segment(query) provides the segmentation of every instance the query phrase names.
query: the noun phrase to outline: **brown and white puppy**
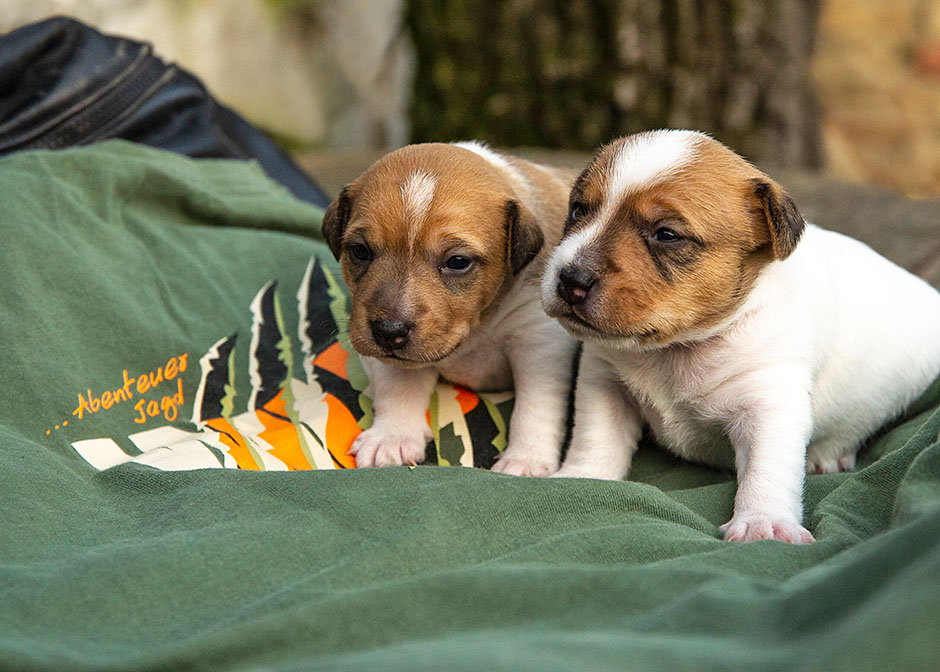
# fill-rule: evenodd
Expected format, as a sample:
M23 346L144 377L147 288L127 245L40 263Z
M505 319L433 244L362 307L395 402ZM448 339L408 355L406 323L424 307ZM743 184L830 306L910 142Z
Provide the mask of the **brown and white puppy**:
M703 134L687 131L657 131L626 137L603 148L574 184L563 238L550 259L542 285L544 308L585 344L576 385L574 431L565 463L556 475L624 479L645 423L660 443L682 457L737 469L738 486L732 519L721 528L727 540L777 539L797 543L812 541L812 534L801 525L803 475L854 468L856 452L863 440L923 392L940 371L940 295L932 287L850 238L806 224L793 202L776 183L727 148Z
M515 399L507 448L493 469L517 475L545 476L557 469L564 435L575 341L540 308L539 280L545 262L538 252L558 242L567 209L567 198L574 175L495 153L478 143L436 144L411 145L386 155L340 193L324 214L323 233L334 255L342 262L343 276L351 292L349 335L352 346L359 352L373 388L374 424L357 438L350 450L363 467L421 463L431 433L425 418L430 396L439 377L476 391L515 389Z

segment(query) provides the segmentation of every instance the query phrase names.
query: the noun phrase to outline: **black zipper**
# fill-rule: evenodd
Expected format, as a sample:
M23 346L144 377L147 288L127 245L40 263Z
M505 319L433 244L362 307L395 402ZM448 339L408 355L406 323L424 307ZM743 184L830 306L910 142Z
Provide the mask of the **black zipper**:
M24 129L0 145L0 154L15 150L30 149L56 149L78 145L89 144L106 135L108 130L129 116L147 100L177 71L175 67L168 67L158 58L153 55L150 45L141 45L138 52L130 61L125 69L109 80L106 86L88 95L84 95L70 108L37 127Z

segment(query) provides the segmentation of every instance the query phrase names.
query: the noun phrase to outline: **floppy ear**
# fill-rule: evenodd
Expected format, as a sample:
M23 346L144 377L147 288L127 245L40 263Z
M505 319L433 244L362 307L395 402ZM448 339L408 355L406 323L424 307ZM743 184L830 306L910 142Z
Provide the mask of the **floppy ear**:
M782 260L788 257L796 247L805 228L805 222L792 199L772 180L757 178L752 181L753 192L757 202L759 212L763 218L769 232L771 241L773 254L776 259Z
M345 185L338 196L326 209L322 223L322 233L335 258L339 260L342 249L342 237L350 215L352 202L351 185Z
M533 214L526 208L513 199L506 202L505 209L507 219L506 224L508 247L508 257L511 270L514 275L518 274L540 251L544 243L544 236Z

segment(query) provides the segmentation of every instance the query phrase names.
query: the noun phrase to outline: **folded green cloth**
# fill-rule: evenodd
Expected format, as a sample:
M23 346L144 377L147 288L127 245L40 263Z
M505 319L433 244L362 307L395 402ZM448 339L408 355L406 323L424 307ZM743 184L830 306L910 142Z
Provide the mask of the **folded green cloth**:
M862 452L859 472L807 477L806 524L819 541L801 548L776 542L733 544L719 540L717 526L731 517L734 475L679 461L651 445L640 448L629 482L519 479L471 468L353 469L344 447L370 418L366 379L343 339L346 298L335 263L318 237L320 212L295 200L249 163L186 159L116 141L68 151L19 153L0 159L0 345L0 378L5 386L0 422L0 669L137 670L151 669L702 670L933 670L940 656L940 382ZM503 447L511 399L440 386L428 412L436 440L428 452L431 462L484 465Z

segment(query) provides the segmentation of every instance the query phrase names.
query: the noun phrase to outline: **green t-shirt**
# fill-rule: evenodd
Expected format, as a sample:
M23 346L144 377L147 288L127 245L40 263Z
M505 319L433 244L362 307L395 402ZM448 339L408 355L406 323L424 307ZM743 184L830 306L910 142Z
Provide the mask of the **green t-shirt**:
M807 477L804 520L818 541L800 548L772 541L740 545L721 541L716 527L730 518L735 490L734 475L683 462L643 443L626 482L513 478L478 468L353 469L344 447L370 418L366 379L344 340L346 297L333 261L318 236L320 212L296 200L250 163L190 159L118 142L56 152L24 152L0 158L0 526L0 670L795 670L936 670L940 616L940 385L934 385L903 420L882 432L861 455L859 472ZM485 465L504 444L510 401L440 385L427 414L435 435L429 461Z
M86 149L10 157L0 178L14 242L0 251L0 261L14 284L0 300L4 315L31 315L27 335L20 320L5 320L0 328L9 356L0 363L3 379L17 382L10 410L13 429L68 456L73 452L98 470L131 460L163 469L227 467L257 470L281 470L353 467L354 459L345 453L357 433L371 422L368 381L346 337L346 296L337 266L319 236L320 211L291 198L252 164L227 161L169 161L162 153L119 142ZM430 401L429 418L435 439L428 456L430 462L487 466L506 444L506 423L511 403L509 394L482 396L442 383Z

